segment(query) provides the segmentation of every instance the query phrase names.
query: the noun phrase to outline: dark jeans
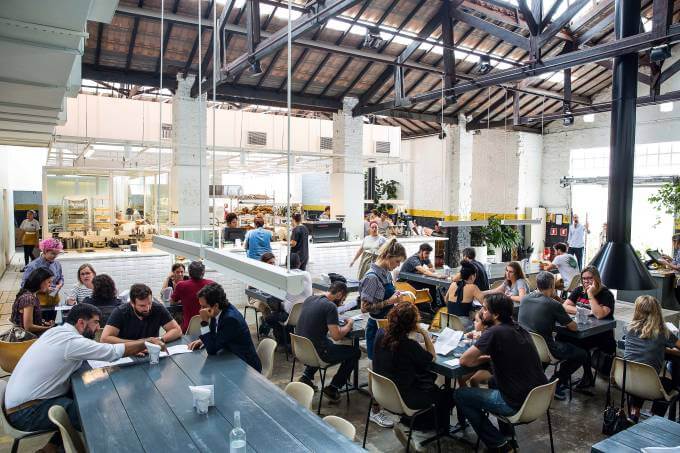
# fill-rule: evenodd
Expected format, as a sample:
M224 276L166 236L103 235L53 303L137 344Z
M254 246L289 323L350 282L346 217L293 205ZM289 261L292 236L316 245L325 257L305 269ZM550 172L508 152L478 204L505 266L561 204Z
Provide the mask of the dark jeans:
M514 429L512 426L499 422L500 432L491 422L486 413L507 416L515 414L517 410L508 405L503 398L499 390L495 389L488 389L469 387L465 387L456 391L454 395L455 402L474 429L482 442L489 448L496 448L506 443L506 438L511 437Z
M453 394L451 390L438 388L433 382L431 387L425 388L415 388L411 389L407 392L400 392L403 399L407 406L412 409L425 409L430 407L435 404L436 413L430 412L426 414L418 416L414 421L413 428L417 430L430 430L435 429L435 421L434 416L436 415L436 419L439 430L447 430L450 422L450 413L453 407ZM411 421L405 416L404 424L408 425Z
M581 339L577 339L569 336L558 334L556 339L560 342L573 345L587 352L587 359L583 363L584 373L582 378L593 381L591 353L590 355L590 349L597 348L606 353L613 354L616 352L616 344L612 332L606 332L604 333Z
M374 319L369 317L366 324L365 336L367 349L367 353L369 360L372 360L373 356L375 337L376 339L378 328L377 323Z
M26 267L29 263L29 262L33 260L33 256L32 254L35 247L34 245L23 245L23 246L25 265Z
M35 431L52 430L59 429L48 419L48 412L51 407L55 405L61 406L65 409L71 423L76 430L81 430L76 404L72 399L66 396L63 396L45 400L28 408L16 412L8 416L9 422L16 428L23 431ZM54 445L61 446L62 442L60 433L58 431L50 438L49 442Z
M669 405L666 401L653 401L651 410L653 415L657 415L663 417L668 409ZM673 382L668 378L664 377L660 377L663 386L666 392L670 392L674 387ZM631 395L629 400L630 406L641 407L645 401L641 398L637 397ZM669 418L675 422L676 416L676 411L674 408L671 413Z
M266 324L272 328L275 338L278 344L286 344L284 336L287 332L284 332L284 326L281 325L280 322L285 322L288 318L289 315L283 310L279 311L275 311L268 315L265 319Z
M336 374L333 378L330 385L338 389L342 388L348 380L354 368L355 362L361 358L361 351L353 346L345 345L338 345L328 341L323 350L316 349L321 359L327 363L332 364L341 364ZM318 368L307 366L304 371L304 375L311 380L313 380Z
M583 268L583 254L584 248L582 247L577 248L571 247L568 248L568 253L571 254L577 259L579 271Z
M589 352L571 343L555 342L554 346L551 350L551 352L555 358L565 361L560 365L556 374L560 381L560 383L565 385L569 382L569 378L579 367L588 367L590 364Z

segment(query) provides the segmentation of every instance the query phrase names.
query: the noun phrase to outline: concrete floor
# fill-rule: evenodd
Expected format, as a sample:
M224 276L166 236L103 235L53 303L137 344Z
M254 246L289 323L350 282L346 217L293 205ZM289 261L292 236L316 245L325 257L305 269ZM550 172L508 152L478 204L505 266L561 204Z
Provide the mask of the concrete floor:
M606 382L599 378L593 396L575 393L572 401L554 401L551 412L556 452L588 452L593 444L605 437L601 434L602 412L605 404ZM339 405L329 405L325 399L321 415L336 415L351 421L357 428L357 442L362 441L369 398L363 394L351 392L349 407L343 397ZM9 325L8 319L15 294L19 287L21 275L18 271L20 267L19 254L14 257L11 266L0 280L0 331ZM531 424L517 428L517 437L521 451L540 452L550 451L547 422L544 418ZM392 429L383 429L372 423L369 428L367 447L368 451L391 452L405 451ZM271 381L283 389L290 380L291 362L286 360L283 350L281 348L276 352L274 373ZM458 440L442 440L442 451L451 452L465 452L473 450L476 437L472 430L468 429L465 436L472 444L467 444ZM43 436L38 438L22 441L18 452L34 452L46 442L47 438ZM13 441L3 434L0 438L0 452L9 452ZM367 359L362 359L360 369L365 370L367 366ZM299 364L296 368L296 380L300 375L302 370ZM318 402L318 391L312 406L316 409ZM360 378L362 382L366 382L366 375L363 371ZM332 368L327 376L329 381L334 372ZM436 447L432 445L428 451L436 451ZM455 414L450 423L455 424ZM255 342L254 326L251 326Z

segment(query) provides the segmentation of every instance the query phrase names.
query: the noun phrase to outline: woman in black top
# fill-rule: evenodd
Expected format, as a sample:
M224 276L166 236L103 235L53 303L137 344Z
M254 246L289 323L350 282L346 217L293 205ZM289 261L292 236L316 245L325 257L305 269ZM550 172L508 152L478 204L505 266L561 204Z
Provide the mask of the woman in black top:
M460 317L467 331L472 325L472 320L469 313L473 310L473 302L475 299L481 302L483 298L483 294L475 283L477 269L471 263L465 262L461 262L460 280L450 285L449 289L446 296L448 313Z
M609 320L614 319L615 299L611 291L602 284L598 269L593 266L588 266L581 271L582 286L580 286L573 291L563 305L568 314L573 315L577 313L577 307L589 308L591 315L598 319L604 319ZM572 343L586 350L597 348L603 352L613 354L616 350L616 343L614 337L614 330L581 339L574 339L568 336L558 335L558 340ZM589 365L584 371L584 375L579 387L585 387L594 385L594 379Z
M93 290L92 295L84 300L84 303L88 303L97 306L102 312L100 325L104 326L110 314L122 302L117 296L117 292L115 284L111 277L105 274L101 274L94 277L93 282Z
M387 330L379 330L376 338L373 359L373 371L390 379L395 383L405 404L412 409L423 409L435 404L437 408L437 417L438 425L441 430L448 429L449 414L453 406L453 401L451 392L439 388L435 383L436 375L429 370L430 364L437 357L428 333L418 328L419 314L417 307L408 301L394 306L387 316L388 322ZM427 415L416 417L414 429L426 430L435 428L434 418ZM425 349L415 339L417 334L421 334L425 342Z
M166 279L163 284L162 289L163 290L169 287L174 290L175 285L181 281L187 280L190 278L184 274L186 270L184 264L180 263L174 263L171 268L171 273Z

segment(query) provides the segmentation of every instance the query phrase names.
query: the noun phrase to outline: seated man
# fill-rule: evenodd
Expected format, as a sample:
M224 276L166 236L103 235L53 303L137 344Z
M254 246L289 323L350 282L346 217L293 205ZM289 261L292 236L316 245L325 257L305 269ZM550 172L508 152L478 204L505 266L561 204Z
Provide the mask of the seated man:
M339 319L337 307L341 305L347 296L347 287L344 283L336 281L330 285L328 292L319 296L311 296L304 301L302 311L296 327L297 334L307 338L313 343L321 359L330 364L341 364L330 385L322 390L332 403L340 400L339 389L344 386L361 354L360 350L352 346L336 344L329 340L328 333L334 341L342 340L352 329L353 320L349 318L343 327L339 327ZM306 367L303 375L299 380L315 389L314 376L318 368Z
M547 271L555 269L559 272L561 278L557 280L555 287L560 290L569 288L573 278L579 274L578 260L572 255L567 253L568 248L566 244L562 243L558 243L553 246L555 253L555 257L551 263L548 264L543 268Z
M454 397L463 415L470 423L489 451L509 451L510 447L506 438L489 420L488 413L506 416L513 415L519 410L530 391L534 388L547 383L539 357L529 333L512 320L514 303L507 295L495 293L487 295L483 302L483 318L490 326L482 334L474 346L470 347L460 358L460 365L472 368L491 361L494 373L489 389L468 387L457 390ZM512 433L512 428L501 423L501 427L507 435Z
M29 348L19 361L7 384L4 403L8 421L17 429L24 431L55 430L56 426L48 419L48 411L54 405L62 406L66 411L73 426L79 430L80 424L77 408L72 398L68 396L71 374L78 370L85 360L115 361L125 356L135 355L145 350L145 340L165 347L163 343L156 338L149 338L123 344L103 344L92 341L98 328L101 314L98 308L86 303L77 304L69 311L64 324L48 330ZM58 431L41 450L47 453L57 452L61 445L61 437Z
M577 325L566 312L561 303L555 299L555 276L549 272L543 271L537 275L537 284L538 290L526 295L522 300L519 306L518 322L521 326L530 331L540 334L544 339L552 355L559 360L566 360L559 367L556 376L560 381L555 394L556 399L562 400L566 398L564 392L567 388L569 377L582 366L588 366L588 353L584 349L569 343L555 341L553 337L554 324L559 323L571 331L577 331Z
M201 334L198 340L192 342L187 346L192 350L205 346L208 355L214 355L223 350L230 351L260 373L262 367L251 337L248 326L242 315L228 300L223 288L218 283L211 283L200 290L198 294L198 300L201 307L199 314L201 318Z
M179 325L163 305L153 301L151 289L146 284L133 284L129 292L130 302L126 304L121 304L113 310L102 333L100 341L104 343L123 343L133 340L150 337L159 337L160 326L166 331L159 339L167 343L182 337L182 331Z
M434 266L429 257L433 249L431 245L427 243L422 243L419 247L419 251L407 259L401 267L400 272L415 273L437 278L444 278L444 275L434 272ZM440 297L436 286L419 282L409 281L412 286L417 289L428 289L433 302L432 307L434 311L442 304L439 301Z

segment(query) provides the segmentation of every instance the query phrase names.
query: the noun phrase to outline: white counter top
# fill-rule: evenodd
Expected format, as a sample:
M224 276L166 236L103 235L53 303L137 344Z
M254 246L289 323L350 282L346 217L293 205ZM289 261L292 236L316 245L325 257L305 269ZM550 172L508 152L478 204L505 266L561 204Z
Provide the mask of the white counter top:
M72 250L66 252L58 256L58 261L68 261L99 260L115 258L127 258L132 259L165 256L169 255L165 252L153 249L148 249L143 251L133 252L127 252L120 250L110 249L97 249L93 252L80 252Z

